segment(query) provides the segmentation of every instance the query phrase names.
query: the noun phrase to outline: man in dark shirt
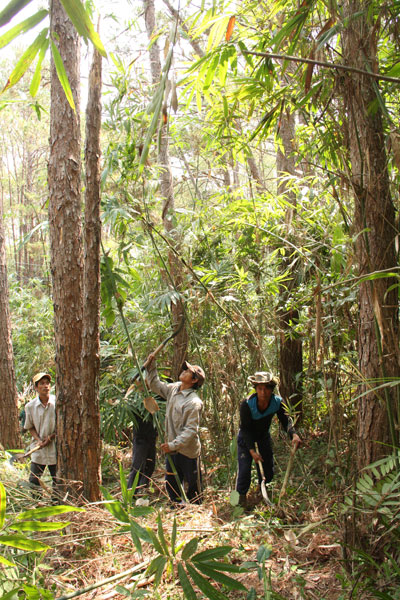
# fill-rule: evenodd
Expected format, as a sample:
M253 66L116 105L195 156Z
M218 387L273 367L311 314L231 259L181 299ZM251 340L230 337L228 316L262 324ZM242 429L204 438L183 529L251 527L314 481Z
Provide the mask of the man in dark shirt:
M297 448L301 441L294 428L291 420L284 410L281 398L273 393L278 381L270 372L258 372L247 379L255 387L255 393L241 403L240 410L240 425L237 442L238 446L238 474L236 488L240 495L239 504L246 507L246 497L251 481L251 473L252 461L255 461L260 484L262 480L258 463L262 461L266 484L273 479L273 453L270 432L272 418L276 414L283 427L292 440L293 445ZM256 451L256 443L258 447Z

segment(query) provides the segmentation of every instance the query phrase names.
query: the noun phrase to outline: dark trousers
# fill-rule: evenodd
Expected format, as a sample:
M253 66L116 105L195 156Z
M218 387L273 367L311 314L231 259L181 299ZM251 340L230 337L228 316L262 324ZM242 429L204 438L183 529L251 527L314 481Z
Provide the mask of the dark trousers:
M59 480L56 477L56 464L50 465L44 465L37 463L31 462L30 474L29 481L31 485L38 489L34 493L34 495L40 497L41 493L38 493L40 489L40 480L47 466L51 476L53 484L52 497L53 502L58 502L57 485Z
M133 442L132 461L128 481L128 488L131 488L138 472L140 473L137 484L137 488L147 486L154 471L155 465L156 450L155 445L156 441L154 437L147 439L134 439Z
M239 431L237 443L238 453L238 472L236 488L240 495L244 495L248 492L251 482L251 471L253 459L248 449L245 444L240 431ZM263 467L266 483L268 483L272 480L274 472L273 459L273 452L270 434L257 441L259 452L263 459L262 467ZM257 464L256 466L259 484L261 484L262 479L260 471Z
M172 459L182 488L186 482L187 488L185 491L187 498L190 502L199 504L202 502L201 495L202 490L200 464L199 458L191 458L179 453L168 454L166 458L166 488L171 501L178 502L183 500L180 487L175 475L172 470L170 462Z

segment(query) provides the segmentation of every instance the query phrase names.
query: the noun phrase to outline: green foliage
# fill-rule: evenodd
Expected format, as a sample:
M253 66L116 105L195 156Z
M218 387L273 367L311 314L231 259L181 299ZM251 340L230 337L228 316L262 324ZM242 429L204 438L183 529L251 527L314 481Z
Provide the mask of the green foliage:
M58 531L66 527L70 523L66 522L45 521L45 519L70 512L84 511L82 509L71 506L63 506L45 507L33 509L14 514L6 512L7 496L5 486L0 482L0 544L2 551L0 558L0 563L3 567L0 573L0 590L3 594L2 598L8 597L13 598L22 588L26 594L26 597L33 600L39 596L49 600L53 598L52 594L33 585L29 558L35 554L43 556L50 549L49 545L35 538L34 534L37 533Z
M194 587L198 587L205 596L211 600L225 600L230 597L218 589L210 580L221 585L223 590L231 590L246 591L245 585L225 573L239 573L243 571L242 567L230 563L225 559L231 550L231 546L223 546L197 551L201 538L195 537L185 544L181 543L177 540L177 523L175 518L170 536L165 533L160 512L157 516L157 532L136 522L136 518L154 512L153 507L132 506L136 481L131 490L127 490L125 477L121 468L120 472L122 501L115 500L105 488L101 489L106 499L105 506L122 525L122 531L130 531L136 550L142 552L141 540L151 544L156 554L147 567L146 576L154 575L154 587L159 585L165 572L172 573L177 572L179 582L186 598L192 600L198 597Z
M12 319L14 359L18 386L20 390L25 389L34 373L43 370L51 372L54 368L53 309L48 288L39 279L32 279L28 285L22 285L13 275L10 279L10 304Z
M58 77L71 107L75 110L75 106L72 93L63 62L54 40L50 39L49 28L44 28L24 53L9 76L2 93L16 84L23 77L34 60L39 56L30 88L30 92L33 97L36 95L40 81L40 72L45 53L50 45ZM86 42L91 41L96 49L102 56L106 56L105 50L98 34L94 28L88 13L80 0L60 0L63 6L79 34ZM49 15L49 10L40 10L12 28L0 37L0 49L22 34L32 29ZM0 27L6 24L29 3L25 0L11 0L0 14Z

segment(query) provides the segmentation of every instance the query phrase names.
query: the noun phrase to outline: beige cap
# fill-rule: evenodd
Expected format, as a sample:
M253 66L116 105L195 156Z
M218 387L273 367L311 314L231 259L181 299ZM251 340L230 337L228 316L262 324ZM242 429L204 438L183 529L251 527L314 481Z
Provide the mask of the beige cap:
M40 372L40 373L35 374L32 379L32 381L36 386L36 383L42 379L42 378L46 377L51 381L52 379L50 374L44 372Z

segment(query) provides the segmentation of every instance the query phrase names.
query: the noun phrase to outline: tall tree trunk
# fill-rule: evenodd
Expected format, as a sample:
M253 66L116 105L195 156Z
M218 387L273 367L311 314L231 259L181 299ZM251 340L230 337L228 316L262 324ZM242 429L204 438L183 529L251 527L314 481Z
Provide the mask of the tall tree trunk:
M168 130L167 118L160 123L161 131L158 156L158 164L160 171L160 191L162 199L162 218L165 231L173 238L173 243L178 247L178 243L174 231L174 200L173 181L169 155ZM155 87L161 81L161 63L159 46L157 41L153 41L153 35L156 28L154 0L143 0L145 11L145 21L148 38L152 43L149 50L151 67L152 82ZM172 376L175 380L181 371L182 365L186 357L188 342L188 335L185 325L174 339L174 353L172 367ZM181 265L174 253L169 251L169 266L173 287L179 291L182 281ZM180 324L184 316L184 304L180 301L171 304L171 310L174 330Z
M86 115L86 135L85 158L86 181L84 243L85 247L84 274L83 336L82 359L82 396L83 400L82 415L82 451L85 458L85 464L83 476L83 496L90 501L100 500L99 484L100 480L101 449L100 442L99 385L100 353L100 339L99 335L100 319L100 254L101 232L100 205L100 157L101 153L100 142L101 115L102 63L101 55L94 49L89 79L89 94Z
M354 222L356 238L356 253L360 276L397 267L395 240L397 233L395 226L395 213L390 191L381 111L374 87L378 85L372 78L359 74L353 73L346 76L342 84L348 129L349 153L351 164L351 181L355 202ZM357 426L358 464L360 469L388 453L392 444L398 445L399 434L396 430L396 407L399 390L398 386L373 391L379 384L393 378L398 379L400 374L399 360L398 291L391 278L381 278L360 283L359 296L358 350L359 358L359 369L363 379L359 391ZM344 5L346 16L358 15L350 19L342 34L344 63L363 70L378 71L376 50L379 30L368 15L369 2L365 0L347 0Z
M296 333L294 328L299 318L298 310L292 301L294 291L298 284L298 265L292 258L293 246L287 243L285 256L282 260L282 272L289 273L280 291L279 308L278 312L280 328L280 353L279 357L280 385L280 393L301 416L302 408L302 373L303 369L302 340ZM279 147L277 157L278 195L284 195L290 206L286 209L285 222L287 239L293 238L294 231L292 221L296 211L296 195L287 184L287 176L295 174L294 142L295 136L295 127L294 114L287 111L282 111L280 133L284 152Z
M58 475L64 482L64 489L74 494L80 492L83 473L81 391L82 309L82 283L81 176L79 102L79 80L80 51L78 34L65 12L59 0L51 0L51 35L60 52L75 101L76 113L71 109L58 78L53 59L51 66L50 152L48 170L49 191L50 195L49 212L55 331L56 362L57 430L57 455Z
M16 383L11 335L11 322L10 318L7 273L5 239L3 223L3 206L1 197L0 202L0 444L6 449L16 448L20 446L21 442L19 433Z

